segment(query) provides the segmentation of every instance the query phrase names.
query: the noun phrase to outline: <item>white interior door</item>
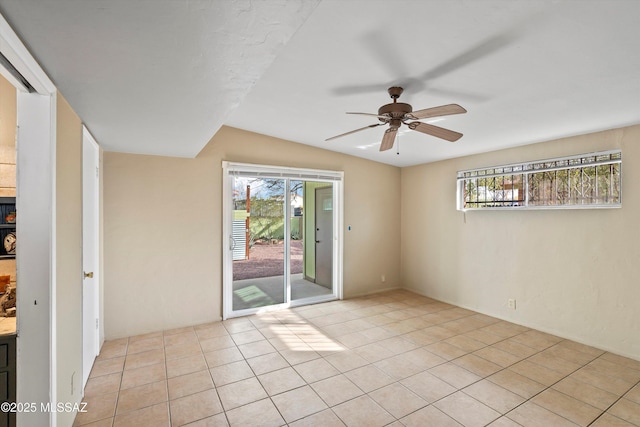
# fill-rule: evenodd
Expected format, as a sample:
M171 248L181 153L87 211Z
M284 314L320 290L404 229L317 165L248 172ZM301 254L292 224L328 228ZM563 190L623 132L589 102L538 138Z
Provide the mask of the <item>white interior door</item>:
M97 144L86 130L83 133L83 268L84 272L83 287L83 388L88 379L89 374L99 350L99 282L98 278L99 218L98 210L99 202L99 150Z

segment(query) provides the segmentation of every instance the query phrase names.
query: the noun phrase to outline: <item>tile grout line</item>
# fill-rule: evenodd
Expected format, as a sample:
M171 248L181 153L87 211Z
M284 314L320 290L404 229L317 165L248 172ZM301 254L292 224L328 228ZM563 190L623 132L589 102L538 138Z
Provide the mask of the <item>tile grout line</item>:
M581 365L581 366L570 373L564 376L557 381L543 389L539 392L535 394L518 405L510 410L510 411L491 421L492 422L502 417L503 416L507 416L507 414L515 409L536 397L538 395L551 388L556 384L593 361L602 356L600 355L595 357L589 362ZM483 342L484 346L474 351L470 351L464 355L453 358L445 361L445 362L435 365L432 367L423 371L427 371L433 367L440 366L453 361L461 358L467 355L472 354L479 350L490 347L500 342L503 342L513 338L519 335L521 335L533 330L534 329L527 328L527 330L514 335L508 337L504 337L504 338L491 344L484 343ZM539 350L527 357L511 364L511 365L506 366L488 376L493 375L499 372L505 371L510 367L525 360L527 360L538 354L539 354L560 343L568 340L564 339L559 341L540 350ZM434 404L441 400L442 400L460 391L464 393L464 389L483 380L489 378L487 376L480 379L469 384L462 388L459 388L452 384L447 383L456 389L455 391L432 402L425 406L429 406ZM446 342L447 339L459 336L463 336L467 333L472 331L466 331L468 332L459 333L445 339L434 342L434 343L439 342ZM472 315L465 316L455 319L449 320L442 323L447 323L467 317L474 316ZM477 375L462 366L456 365L456 366L469 372L472 374ZM407 416L424 408L422 407L404 416ZM411 351L415 350L414 348L413 350L409 350L398 354L398 355L405 354ZM545 367L534 361L531 361L533 363L540 366ZM482 404L486 406L495 411L495 409L490 407L479 401ZM529 346L525 344L521 344L530 348L535 350L534 348ZM402 339L402 335L407 335L406 334L396 335ZM467 396L471 397L472 399L477 400L474 397L467 394ZM562 417L561 415L551 411L549 411L555 414ZM434 326L439 326L442 324L431 325ZM501 321L499 320L492 323L497 323ZM398 380L397 383L401 383L401 380ZM474 329L477 330L485 327ZM422 348L427 346L417 347ZM566 360L570 363L572 361ZM420 315L415 317L421 317ZM477 356L481 358L483 356ZM554 370L550 368L546 369ZM487 359L482 358L486 361ZM489 324L485 326L490 326ZM373 364L372 362L368 364ZM447 310L445 309L440 311ZM488 361L492 363L494 362ZM500 385L495 384L498 386ZM399 421L398 419L395 420ZM456 344L451 344L454 345ZM463 350L465 349L460 349ZM428 351L430 350L425 350ZM575 350L578 351L580 350ZM562 359L565 360L567 359ZM554 371L557 372L559 371ZM582 402L585 403L587 402Z
M278 393L274 395L270 395L265 391L265 392L272 403L282 418L285 422L285 426L289 424L286 420L284 416L273 400L273 397L284 393L304 387L309 387L318 397L327 407L327 408L304 416L300 419L292 421L296 422L307 417L315 415L326 410L331 410L331 411L336 417L342 421L343 421L339 416L339 415L335 413L330 405L320 396L317 393L310 383L299 374L295 367L295 365L293 365L287 359L283 357L283 358L287 363L289 368L293 369L296 374L301 377L305 384L299 387L296 387L290 390L287 390L280 393ZM264 390L264 387L253 369L249 363L249 366L260 384L263 388ZM288 323L283 322L279 319L277 319L279 323L279 325L287 327ZM332 376L327 378L332 378L337 376L340 375L344 375L344 373L339 371L338 370L338 374ZM313 359L311 360L326 359L320 353L318 353L320 357L317 359ZM255 328L260 332L267 342L269 342L268 340L261 331L259 331L259 328ZM297 338L301 339L298 335L298 334L291 330L291 334L292 332ZM362 390L356 385L360 391L362 391L363 395L368 395L368 393L367 393ZM280 354L280 351L274 347L276 353ZM275 372L279 370L285 369L287 368L283 368L276 370L268 372ZM305 320L304 324L308 325L309 323L306 319ZM353 398L348 400L344 402L346 402L355 399ZM307 362L302 362L298 364L306 363ZM245 362L248 359L244 358ZM327 363L331 365L328 361ZM247 404L243 405L241 406L247 406L245 405ZM286 329L290 330L289 328Z
M243 359L247 364L253 373L256 379L264 391L267 397L282 419L286 423L283 425L288 425L283 414L273 400L271 395L267 392L255 371L248 362L247 359L240 349L238 348L243 357ZM269 342L262 332L252 323L256 331L260 333L267 342ZM293 368L290 364L288 360L284 359L290 367ZM279 321L279 325L284 325L279 319L275 318ZM247 404L238 407L249 405ZM232 424L228 421L230 426Z
M456 388L456 391L445 396L433 402L428 403L428 404L407 414L402 417L403 418L428 406L432 405L438 401L459 391L462 391L462 389L456 387L450 384L451 386ZM343 402L339 403L342 404L351 401L364 395L370 397L369 395L370 393L385 387L387 386L383 386L377 389L371 390L370 392L366 392L360 388L357 384L353 384L363 393L363 395L348 399ZM392 424L400 421L400 419L390 413L376 401L372 399L377 406L394 418L394 419L395 420L388 424ZM446 364L456 359L463 357L464 356L460 356L458 357L446 360L443 362L439 364L435 365L430 368L421 371L421 372L425 372L434 367ZM410 392L415 394L413 391L409 389L401 383L401 381L407 378L404 378L396 380L394 379L395 380L392 384L398 383L401 387L407 388ZM415 349L405 351L394 355L393 357L408 353L408 352L425 347L427 346L425 345L421 346L420 346ZM461 336L470 331L468 331L464 333L459 333L457 334L442 340L436 341L433 343L439 342L443 342L447 339L452 338L456 336ZM404 334L397 334L390 337L388 338L392 338L397 337L403 339L407 339L402 336L415 331L411 331ZM443 323L453 322L453 321L461 319L466 317L470 317L474 315L476 313L465 316L464 316L454 319L449 320ZM393 319L394 321L389 323L389 324L396 323L406 320L407 320L411 319L409 318L401 320L397 320ZM512 336L510 337L506 337L499 341L495 341L497 342L495 343L500 342L514 337ZM366 328L368 329L372 329L378 327L385 328L383 327L387 325L384 325L380 326L373 326L370 328ZM323 328L315 324L314 323L314 327L315 327L322 331L324 329ZM368 364L363 366L374 365L375 363L376 362L371 362L367 360ZM340 373L334 376L342 375L344 375L347 373L345 372L337 371ZM480 348L485 348L490 346L490 344L482 343L486 345ZM444 309L433 312L432 313L435 313L447 310L446 308ZM324 401L326 405L327 404L328 408L332 410L332 407L328 405L323 398L323 403ZM329 326L340 324L345 322L338 322L330 325ZM310 322L313 323L313 321L309 319L305 319L308 324ZM439 326L442 324L435 324L433 325L428 326L430 327L435 326ZM358 317L360 318L353 319L351 320L355 320L362 319L362 317ZM460 368L466 370L463 366L457 366ZM355 370L360 368L356 368L346 372L349 372ZM336 416L344 422L346 420L342 420L336 413ZM417 345L417 344L410 340L407 340L410 342ZM339 337L332 337L338 340L339 342ZM354 333L358 333L362 331L354 331ZM355 350L348 347L345 347L351 350ZM325 357L321 355L321 356L324 360ZM468 385L471 385L475 383L479 381L475 382ZM470 352L466 354L472 354L472 352ZM497 323L500 321L497 321L493 323ZM418 332L419 329L414 330ZM416 317L422 317L420 316L413 316ZM482 378L480 381L486 378ZM520 335L518 334L517 334L513 336ZM522 333L526 332L528 331L524 331ZM473 374L473 373L467 370L469 372ZM384 313L380 314L384 315ZM334 413L335 415L335 411L333 411ZM367 329L362 329L365 330ZM460 349L463 350L465 349ZM428 351L430 350L425 350ZM308 383L307 384L310 386Z
M127 358L129 345L129 337L127 337L127 341L125 349L125 356L123 362L122 370L120 373L120 379L117 393L113 416L111 420L112 427L116 424L115 423L117 412L118 405L120 397L120 393L124 374L124 370Z
M531 354L526 357L501 368L487 376L483 377L478 380L459 388L452 385L456 390L455 391L432 402L431 402L417 410L403 416L405 417L426 407L432 405L449 396L459 391L461 391L473 399L476 400L473 396L467 394L463 391L472 385L490 377L491 376L504 371L521 362L527 360L541 367L545 368L547 367L538 362L530 359L559 344L566 341L570 341L571 340L561 339L561 340L545 347L545 348L539 350L536 348L530 347L525 344L519 343L537 351L535 353ZM432 366L426 369L423 369L419 372L426 372L435 367L452 362L456 367L474 374L475 373L460 365L456 365L455 361L469 355L474 355L490 363L495 363L490 360L480 355L476 355L475 353L480 350L491 347L495 345L531 331L537 331L534 329L527 328L527 330L518 333L501 339L490 344L476 339L475 340L485 345L474 350L467 350L450 343L449 344L461 349L462 351L466 351L466 353L462 355L448 359L443 358L443 362ZM549 385L545 387L540 391L525 400L504 414L501 414L497 419L503 417L507 417L507 414L524 404L530 401L542 393L552 388L557 384L594 361L602 357L602 356L608 352L604 352L596 356L586 363L579 363L572 360L560 358L568 362L576 363L581 366L566 374L562 374L561 378ZM472 312L472 313L455 319L451 319L441 323L434 324L424 328L420 328L401 334L395 333L391 338L397 337L412 343L413 345L417 345L416 349L406 350L392 356L390 357L394 357L406 354L417 349L423 349L439 357L436 353L433 353L426 348L428 345L422 345L412 341L404 336L415 331L419 331L429 327L438 326L446 327L444 324L467 318L478 314ZM273 396L271 396L267 393L259 379L253 367L249 364L248 359L242 352L234 339L234 347L239 351L242 356L242 360L249 366L254 378L256 378L280 416L284 419L283 415L273 400ZM339 337L330 335L327 335L323 328L315 324L312 319L315 317L306 318L305 316L296 313L296 314L304 324L309 325L316 329L320 333L324 334L329 340L340 342ZM463 332L448 330L451 332L457 332L456 334L446 338L435 341L429 345L434 344L440 342L444 342L448 339L456 337L465 337L466 334L483 329L493 324L501 322L509 322L498 319L497 321L474 329ZM171 418L170 399L168 395L168 384L169 380L168 375L168 369L166 355L166 347L164 344L164 330L163 332L163 351L165 366L165 373L167 377L166 389L167 395L167 401L169 409L169 421L171 424ZM618 402L631 390L636 386L640 384L640 381L633 385L625 392L621 394L615 393L619 395L616 400L600 413L600 415L593 420L589 425L593 424L598 419L607 411ZM115 410L117 412L117 406L119 402L124 372L124 367L128 354L129 338L128 336L125 357L123 364L123 368L120 374L120 378ZM230 424L227 412L222 404L218 388L213 380L212 374L207 362L205 359L205 363L215 390L221 405L222 411L225 415L226 420ZM376 314L370 314L366 316L359 316L354 319L347 320L326 325L327 326L337 325L354 320L363 320ZM252 330L257 330L262 338L271 345L270 341L255 323L251 322ZM361 333L366 330L380 327L384 329L384 325L379 325L373 324L370 328L361 329L353 331L353 333ZM286 326L292 323L275 316L273 317L278 321L277 325ZM283 357L287 365L286 367L290 368L299 375L295 367L287 358ZM333 407L329 406L325 400L321 397L318 398L327 406L327 409L331 409L333 414L339 419L343 420L333 411ZM201 356L204 357L204 350L200 342L200 338L198 336L196 331L194 330L195 335L197 336ZM360 308L364 309L370 307L374 307L378 305L384 305L393 303L386 302L388 303L381 303L361 306ZM390 324L397 323L414 318L419 318L424 315L419 316L413 316L406 319L398 320L394 319ZM359 368L355 368L344 372L338 369L338 374L326 378L331 378L340 375L346 375L346 373ZM303 343L307 343L295 330L291 329L290 331L296 338L301 339ZM563 391L555 390L560 393L587 405L589 404L570 395L566 395ZM314 350L319 355L318 359L326 360L327 355L326 352L318 352ZM394 380L392 384L396 384L397 383L406 388L408 388L401 383L405 378L396 379L393 375ZM360 345L352 348L342 343L347 350L354 351L360 347L367 344ZM311 384L306 379L302 378L304 381L304 385L299 387L308 386L315 392ZM379 406L387 413L393 417L395 421L399 421L399 419L389 413L387 410L382 407L374 400L377 406ZM358 386L354 384L363 394L363 395L357 397L368 396L372 391L366 393ZM372 362L368 359L364 359L368 362L364 366L375 366L376 362ZM320 413L326 409L323 409L312 414L305 415L302 419ZM458 307L452 306L452 308L447 308L430 313L429 314L440 312L451 309L455 309ZM281 351L282 350L274 347L274 353L278 354L282 357ZM234 335L224 326L228 336ZM115 423L115 411L112 419L112 427ZM567 419L561 415L554 412L555 411L549 411L560 417ZM334 313L326 313L326 314L315 316L316 317L326 316ZM402 310L408 308L414 308L414 306L395 309L398 310ZM352 398L340 403L341 404L356 398ZM561 373L560 371L556 371L550 368L546 368L559 373ZM370 343L380 342L379 340L375 340ZM574 349L572 350L582 353L580 350ZM254 402L251 402L244 405L240 405L239 407L247 405ZM468 336L469 339L475 339L474 337ZM516 357L521 357L511 353L510 354ZM595 387L600 389L600 387L593 385ZM484 403L480 402L479 403L484 405ZM380 313L383 315L386 313ZM487 333L491 333L488 330ZM499 387L499 384L495 385ZM330 365L332 364L327 361ZM489 408L494 409L489 406ZM193 420L193 422L198 420ZM291 390L297 389L295 388ZM511 390L505 389L509 391ZM531 380L534 381L538 380Z
M231 336L232 334L227 330L231 338L234 342L235 348L237 348L244 360L252 371L254 376L264 391L267 397L282 419L285 423L284 425L288 424L280 410L277 406L273 400L271 395L266 391L263 385L260 381L255 371L248 362L247 359L240 349ZM269 342L262 332L251 322L254 329L260 333L267 342ZM231 427L231 423L226 413L228 411L224 410L227 422ZM236 409L245 406L255 402L251 402L246 404L238 406ZM290 365L289 361L283 358L289 365L289 367L294 368ZM277 319L280 325L283 323L278 319ZM279 353L277 349L275 351Z
M597 417L593 421L589 423L587 427L591 426L594 423L599 419L621 400L623 399L626 394L627 394L636 387L640 385L640 379L638 382L631 386L628 390L623 393L612 403ZM610 415L620 419L620 418L614 415L610 414ZM622 420L625 421L627 420Z
M458 389L457 390L429 404L432 405L460 391L464 393L464 389L485 379L488 379L488 377L497 373L502 372L508 369L516 364L529 359L533 357L538 354L540 354L545 351L554 346L559 344L564 341L570 341L562 338L562 340L541 350L538 350L537 352L530 355L523 359L513 363L497 371L486 377L480 379L469 384L462 388L458 388L452 384L448 384ZM588 365L590 363L600 358L604 354L607 352L603 352L603 353L595 357L588 362L583 364L570 373L565 375L561 378L548 386L547 386L537 393L528 398L504 414L502 414L497 418L491 421L492 422L504 416L508 418L507 414L535 398L537 396L550 389L555 385L567 378L574 373ZM621 395L618 398L614 403L610 405L610 407L601 412L601 414L592 421L589 425L590 425L603 415L607 410L621 399L623 398L625 394L629 392L634 387L638 384L640 384L640 380L638 383L634 385ZM487 348L492 346L497 343L506 341L516 336L521 335L534 329L529 329L528 331L524 331L518 334L503 339L492 344L488 344L481 348ZM458 357L451 359L448 361L435 366L439 366L445 364L454 360L459 359L469 354L473 354L476 351L481 350L479 349L474 351ZM576 400L593 407L593 406L576 398L572 396L567 395L561 391L556 390L556 391ZM568 420L568 421L573 422L565 417L555 412L543 407L544 409L548 410L556 415ZM534 361L530 362L545 368L546 367ZM459 367L468 371L466 368L456 365ZM470 397L477 401L474 397L467 394ZM461 334L455 335L456 336L461 336L465 334ZM416 412L420 410L420 409L416 410L411 413ZM562 359L570 362L572 362L566 359ZM484 405L484 402L478 402ZM593 386L600 389L598 386ZM526 346L533 349L533 347ZM470 373L474 374L473 372L469 371ZM501 387L498 383L496 385ZM440 341L446 341L445 339ZM550 368L546 369L554 370ZM488 407L494 410L494 408ZM557 373L558 371L553 370ZM594 409L599 409L598 407ZM513 391L510 392L514 393ZM477 356L482 357L483 356Z
M223 413L226 421L230 425L227 414L227 412L224 408L219 392L212 375L211 370L204 354L205 354L204 350L202 347L201 340L196 330L194 329L195 336L198 342L198 346L200 349L200 354L204 360L208 374L219 401ZM170 419L170 426L173 427L172 421ZM221 320L220 322L225 329L224 325ZM197 419L193 422L198 421Z
M471 398L477 401L481 404L488 407L498 413L498 411L469 395L463 392L465 391L463 390L486 379L491 382L488 377L495 374L506 370L510 367L546 350L552 346L550 346L531 355L523 359L513 363L497 371L486 377L482 378L467 385L461 388L449 383L445 380L436 376L436 377L448 384L456 390L440 398L435 400L426 406L432 406L436 403L458 392L462 392ZM524 331L520 333L509 337L506 337L492 344L487 344L483 347L479 349L474 351L474 352L484 348L488 348L497 343L506 341L514 337L529 331ZM455 357L444 362L433 366L433 367L440 366L461 358L469 354L473 354L473 351L461 356ZM538 393L530 398L526 399L526 400L510 410L510 412L523 404L527 402L538 394L542 393L545 389L544 389ZM471 374L478 375L461 366L455 365ZM501 417L506 416L507 412L492 420L489 422L493 422ZM404 416L407 416L420 410L424 408L424 407L416 410ZM457 422L457 421L448 414L444 412L442 412L446 415ZM465 334L459 334L454 336L461 336ZM512 391L504 389L512 393L517 394ZM495 385L502 388L505 388L497 384ZM443 342L446 340L435 341L438 342ZM430 368L424 371L428 371ZM436 409L440 409L436 407Z
M523 405L528 402L532 401L535 397L550 389L555 385L567 378L574 373L581 369L589 363L581 366L558 380L532 396L512 409L503 415L510 419L507 415L519 407ZM562 415L550 410L550 409L543 407L542 408L551 412L558 416L563 418L572 423L572 421ZM569 396L559 390L558 392L564 394L569 397L579 401L588 405L588 403L580 401L581 400L574 398L576 397ZM589 362L590 363L601 356L597 356ZM540 354L543 350L535 354ZM532 404L536 404L533 401ZM536 363L535 361L531 363ZM529 356L531 357L535 355Z
M221 397L212 375L211 370L206 359L204 350L201 344L201 340L196 330L194 328L194 333L198 342L198 346L200 349L200 354L204 360L207 371L212 384L221 407L222 411L221 413L223 414L228 425L231 425L228 418L227 411L224 407ZM201 419L188 422L190 423L196 422L209 417L207 416ZM229 332L221 321L220 322L227 332L228 335L230 336ZM196 392L189 395L181 396L182 397L191 396L200 392ZM170 426L174 427L172 423L170 419ZM212 416L218 415L217 413Z
M166 347L164 339L165 335L163 330L162 337L162 342L164 361L164 366L166 382L167 403L168 415L169 426L171 427L173 423L171 417L171 406L170 402L171 400L169 394L169 378L166 353Z
M455 360L463 357L469 354L473 354L474 352L484 348L487 348L497 343L505 341L510 339L516 336L523 334L532 330L533 329L527 328L527 330L514 335L508 337L504 337L504 338L491 344L486 344L482 347L476 350L467 352L466 354L446 360L439 364L435 365L430 368L423 370L422 372L428 371L430 369L434 367L443 365L451 362ZM441 400L458 392L463 391L463 389L468 387L481 381L489 377L485 377L471 383L467 385L463 388L459 388L452 384L448 383L441 378L439 379L450 385L456 389L455 391L444 396L434 401L423 407L411 412L403 417L403 418L412 414L428 406L431 406ZM526 360L535 355L540 353L557 344L557 343L538 351L524 359L520 360L497 371L490 375L496 374L495 373L503 371L516 364L522 362L520 361ZM454 319L448 320L444 322L435 324L428 327L439 326L443 324L451 322L475 315L476 313L471 314ZM454 337L461 336L472 331L468 331L463 333L459 333L450 337L436 341L430 344L434 344L438 342L446 342L446 340ZM404 334L398 334L389 338L398 337L404 339L403 336L415 331L411 331ZM393 357L407 353L416 349L412 349L398 354L391 357ZM457 365L460 368L472 374L477 375L472 372L461 366ZM433 312L428 314L436 313L448 310L448 308L444 308L444 309ZM532 398L536 396L535 395L528 399L523 402L518 406L523 404ZM399 383L403 386L405 386L401 384L402 379L400 380L394 381L394 383ZM396 422L400 420L394 416L390 414ZM474 330L482 329L487 326L491 326L488 324L481 328L477 328ZM313 325L323 331L323 328L319 327L319 325ZM396 320L390 323L397 323L402 320ZM454 344L450 344L459 348L464 351L466 351L459 347ZM501 414L497 419L503 416L506 416L506 414ZM498 323L502 320L497 321L492 323L493 324ZM332 325L334 325L345 322L338 322ZM371 362L367 365L372 365L375 363ZM417 348L428 347L425 345ZM475 400L478 400L472 397L474 396L468 396ZM389 413L385 409L381 407L385 412ZM408 340L413 344L417 344L412 341ZM380 406L375 400L373 401L379 406ZM364 393L368 396L370 393ZM547 389L543 389L539 394L540 393ZM444 414L451 418L448 414ZM423 317L421 316L413 316L416 317ZM480 402L479 403L484 405L484 403ZM350 399L346 401L353 400L354 399ZM386 313L382 313L383 316ZM342 371L341 374L345 374ZM440 378L437 375L436 378ZM403 320L408 320L407 318ZM454 330L450 332L455 332ZM495 419L491 421L492 423ZM383 325L382 328L386 325ZM455 309L455 307L451 309ZM374 391L379 389L375 389ZM485 360L487 359L482 358ZM352 319L355 320L357 319ZM354 349L349 349L352 350ZM425 350L428 351L430 350ZM482 356L477 356L480 357ZM531 362L534 363L536 362Z

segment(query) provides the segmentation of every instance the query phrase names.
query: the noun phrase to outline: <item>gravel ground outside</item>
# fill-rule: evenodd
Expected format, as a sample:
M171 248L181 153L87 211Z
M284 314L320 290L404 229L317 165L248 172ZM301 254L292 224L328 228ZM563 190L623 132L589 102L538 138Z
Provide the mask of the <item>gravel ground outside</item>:
M264 243L255 243L250 250L250 258L246 260L233 261L233 280L240 280L264 277L278 276L283 275L284 265L284 245L282 241L272 244ZM300 240L291 240L291 274L302 273L303 253L303 242Z

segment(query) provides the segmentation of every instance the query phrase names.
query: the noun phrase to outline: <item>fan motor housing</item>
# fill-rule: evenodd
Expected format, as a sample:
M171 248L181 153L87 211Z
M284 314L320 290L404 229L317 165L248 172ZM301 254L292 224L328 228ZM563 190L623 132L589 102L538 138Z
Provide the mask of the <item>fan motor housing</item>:
M392 118L402 118L406 114L412 112L412 107L410 104L393 102L395 103L386 104L380 107L378 111L378 115L388 115ZM384 122L386 120L379 119Z

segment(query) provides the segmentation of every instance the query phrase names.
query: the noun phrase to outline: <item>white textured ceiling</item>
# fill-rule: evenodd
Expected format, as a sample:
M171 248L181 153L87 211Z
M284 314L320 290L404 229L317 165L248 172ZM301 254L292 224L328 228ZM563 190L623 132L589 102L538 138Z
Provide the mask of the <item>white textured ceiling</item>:
M232 1L228 0L58 0L45 2L33 0L0 0L0 11L106 150L176 156L195 156L223 124L400 166L412 165L622 126L640 122L640 1L634 0L419 0ZM373 117L345 115L346 110L375 113L380 105L391 102L386 91L392 84L406 87L400 101L410 103L415 110L451 103L461 104L469 113L424 121L464 133L460 141L452 143L413 131L401 132L398 146L382 154L378 149L384 127L371 128L327 143L325 138L378 122Z
M189 157L195 156L225 122L233 110L238 107L287 42L314 9L319 0L301 1L273 0L261 1L195 0L1 0L0 11L104 149L115 151Z

